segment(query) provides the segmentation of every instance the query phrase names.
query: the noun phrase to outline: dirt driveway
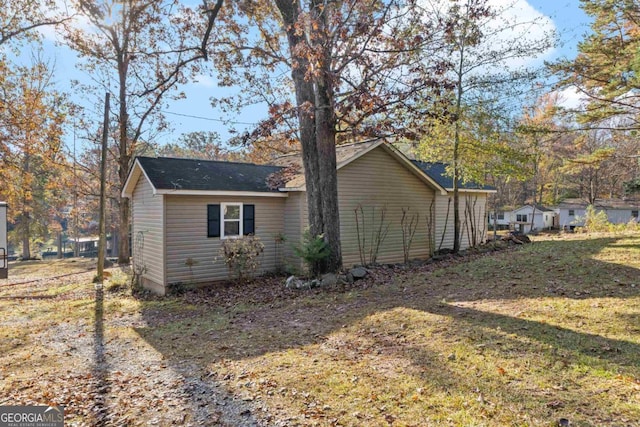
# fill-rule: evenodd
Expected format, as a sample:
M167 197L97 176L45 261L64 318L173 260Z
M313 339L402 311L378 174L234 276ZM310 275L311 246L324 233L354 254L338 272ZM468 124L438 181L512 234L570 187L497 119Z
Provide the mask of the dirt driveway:
M12 266L10 280L0 281L0 303L2 307L0 357L0 405L31 404L60 404L66 406L65 425L190 425L194 426L209 425L247 426L257 425L252 419L250 407L234 397L208 378L208 373L186 359L183 363L169 363L162 354L135 334L136 328L148 328L148 321L138 309L139 302L115 285L98 291L92 282L96 262L84 260L44 262ZM124 283L127 277L116 269L108 269L111 273Z

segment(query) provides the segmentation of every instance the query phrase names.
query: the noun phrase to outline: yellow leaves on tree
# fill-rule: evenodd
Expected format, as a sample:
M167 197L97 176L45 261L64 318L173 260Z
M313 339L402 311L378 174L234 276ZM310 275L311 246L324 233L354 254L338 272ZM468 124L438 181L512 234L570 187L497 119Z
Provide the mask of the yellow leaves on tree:
M3 185L0 189L0 198L9 203L10 209L10 221L16 224L12 239L22 242L22 257L30 258L30 239L35 235L41 236L46 234L57 213L63 206L63 161L61 153L61 137L66 116L67 105L63 96L51 89L51 80L52 74L47 64L37 59L31 67L9 67L3 62L1 87L4 97L4 102L0 107L0 139L2 143L0 154L1 161L0 176Z

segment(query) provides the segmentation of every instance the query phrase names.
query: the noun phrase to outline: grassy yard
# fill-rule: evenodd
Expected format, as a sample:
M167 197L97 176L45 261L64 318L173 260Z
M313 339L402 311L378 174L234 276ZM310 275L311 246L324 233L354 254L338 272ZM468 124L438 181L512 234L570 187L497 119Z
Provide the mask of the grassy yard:
M60 278L13 285L0 281L0 405L53 402L66 405L68 425L156 425L481 426L640 426L640 234L620 235L575 235L536 239L533 244L485 255L451 259L411 269L379 269L353 287L325 290L288 290L276 279L259 280L243 287L215 287L174 297L135 299L117 283L126 283L126 275L115 269L103 293L95 290L85 266L32 264L11 269L14 283L31 280L47 268Z

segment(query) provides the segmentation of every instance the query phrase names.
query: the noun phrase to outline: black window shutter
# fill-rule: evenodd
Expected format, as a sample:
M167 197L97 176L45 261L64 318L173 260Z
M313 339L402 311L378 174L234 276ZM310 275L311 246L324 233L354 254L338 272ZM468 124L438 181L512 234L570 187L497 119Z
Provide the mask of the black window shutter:
M243 204L243 235L255 234L255 205L251 204Z
M212 204L207 206L207 237L220 237L220 204Z

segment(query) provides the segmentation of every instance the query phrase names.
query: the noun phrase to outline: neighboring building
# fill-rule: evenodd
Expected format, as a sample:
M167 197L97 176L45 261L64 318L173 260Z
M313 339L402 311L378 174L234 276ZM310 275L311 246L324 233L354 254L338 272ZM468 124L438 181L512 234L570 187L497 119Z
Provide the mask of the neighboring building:
M496 229L509 229L511 225L512 221L512 210L503 208L496 211L498 212L490 211L488 215L488 223L490 228L493 229L495 223Z
M614 224L626 223L633 219L638 222L640 207L640 200L622 199L596 199L593 207L598 211L604 211L607 215L608 221ZM585 221L586 210L589 203L581 199L566 199L558 205L557 210L559 217L559 225L564 229L572 229L578 226L583 226Z
M122 195L131 199L132 215L133 263L145 287L162 294L173 283L205 283L227 279L229 274L224 262L217 258L222 239L255 233L265 245L259 273L275 270L285 264L300 267L300 260L293 255L292 247L300 242L308 221L305 184L300 155L288 155L278 160L276 165L267 165L183 159L137 157L123 190ZM379 140L336 147L341 241L343 264L347 267L361 263L360 255L361 235L372 232L379 222L383 211L387 234L380 247L377 262L386 263L402 262L404 258L402 224L403 211L408 218L416 214L420 228L415 234L411 250L411 258L427 259L436 249L452 247L453 223L452 195L448 189L426 164L411 161L391 146ZM461 191L462 218L468 220L463 226L463 249L473 240L480 242L486 239L486 194L492 189L468 188ZM475 215L482 219L477 226L472 223ZM276 188L266 182L275 183L284 178Z
M510 228L526 233L530 232L533 224L533 230L547 230L553 228L556 215L555 211L546 207L542 206L525 205L511 212L510 217Z

